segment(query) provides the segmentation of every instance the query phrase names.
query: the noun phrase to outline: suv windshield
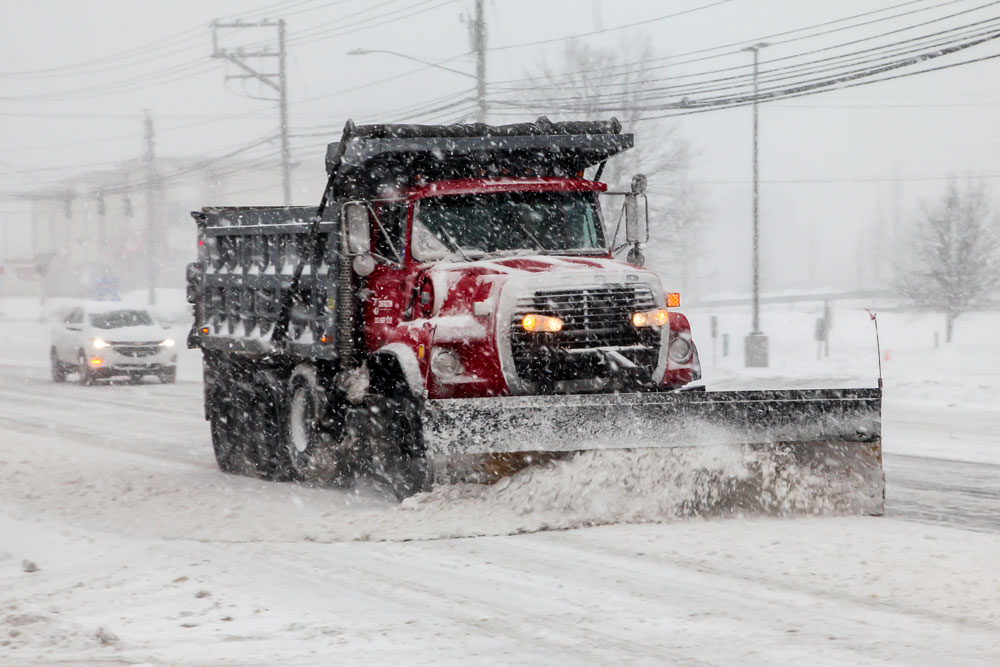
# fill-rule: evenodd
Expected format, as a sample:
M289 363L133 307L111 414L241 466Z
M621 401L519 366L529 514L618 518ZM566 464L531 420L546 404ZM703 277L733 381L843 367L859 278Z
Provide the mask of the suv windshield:
M153 321L151 316L147 311L139 310L118 310L92 314L89 317L90 322L93 327L101 329L115 329L136 326L152 325Z
M420 200L414 221L412 251L415 258L422 261L438 259L470 259L492 254L607 252L595 194L591 192L503 192L484 194L442 196Z

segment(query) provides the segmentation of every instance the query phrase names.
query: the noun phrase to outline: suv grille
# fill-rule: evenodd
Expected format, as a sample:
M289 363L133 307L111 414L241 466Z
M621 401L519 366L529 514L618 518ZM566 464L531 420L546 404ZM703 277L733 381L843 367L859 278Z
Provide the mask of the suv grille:
M123 356L138 357L150 356L154 355L161 349L158 344L158 341L150 342L112 342L111 344L114 350Z

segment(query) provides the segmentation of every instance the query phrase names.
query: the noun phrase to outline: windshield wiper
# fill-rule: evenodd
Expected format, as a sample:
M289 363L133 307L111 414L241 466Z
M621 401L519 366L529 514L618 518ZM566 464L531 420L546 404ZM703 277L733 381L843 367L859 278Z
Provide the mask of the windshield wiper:
M538 250L546 251L551 250L544 246L531 232L524 224L520 219L516 219L515 223L521 230L535 245Z
M470 257L466 254L452 236L445 230L443 226L437 226L436 223L429 224L427 219L420 220L423 225L432 231L439 238L443 237L456 253L457 252L462 257L464 261L472 261Z

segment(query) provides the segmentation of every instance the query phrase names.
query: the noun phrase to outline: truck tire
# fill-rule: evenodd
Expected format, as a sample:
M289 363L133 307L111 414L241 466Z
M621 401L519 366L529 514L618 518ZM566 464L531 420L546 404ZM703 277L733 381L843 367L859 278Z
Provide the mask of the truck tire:
M51 380L56 383L60 383L65 382L66 378L67 372L59 358L55 347L52 347L50 351L51 376Z
M210 428L213 450L219 469L228 473L240 473L246 468L246 458L243 444L247 418L246 414L251 408L246 401L238 379L238 369L227 367L225 361L220 359L208 365L206 375L212 374L211 391L207 394Z
M350 483L356 475L357 463L352 458L357 449L358 440L346 426L346 410L330 405L327 390L320 382L316 368L310 364L300 364L292 372L288 387L288 403L286 413L286 449L292 477L297 480L342 486ZM332 423L328 418L333 417Z
M274 370L259 370L254 373L251 383L251 389L253 393L253 412L255 416L248 433L247 447L251 450L253 460L260 478L275 481L285 481L291 479L293 471L289 457L287 430L288 419L287 397L288 393L287 382Z
M420 401L404 392L393 395L377 397L372 406L370 444L373 476L388 487L399 500L431 489L433 485L433 467L426 455L422 437L422 427L420 419Z

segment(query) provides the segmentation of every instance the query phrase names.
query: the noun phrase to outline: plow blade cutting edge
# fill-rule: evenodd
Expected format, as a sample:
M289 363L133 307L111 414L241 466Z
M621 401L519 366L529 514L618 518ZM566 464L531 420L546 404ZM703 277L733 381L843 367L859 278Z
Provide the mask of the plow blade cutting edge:
M821 510L881 515L884 507L884 479L881 450L881 389L872 388L824 390L715 391L427 400L424 418L424 444L440 475L477 476L479 481L491 482L537 463L589 455L603 456L660 471L666 484L681 477L700 480L718 502L736 505L724 511L759 510L779 512L799 510L813 511L812 499L822 497Z

